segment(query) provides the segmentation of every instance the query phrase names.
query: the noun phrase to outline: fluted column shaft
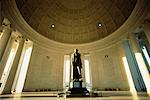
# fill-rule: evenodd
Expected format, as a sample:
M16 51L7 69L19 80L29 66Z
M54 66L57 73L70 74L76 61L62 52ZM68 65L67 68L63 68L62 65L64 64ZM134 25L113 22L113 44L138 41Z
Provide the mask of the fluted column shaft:
M12 34L11 35L9 39L5 49L2 57L0 63L0 79L1 79L3 72L7 62L9 55L11 51L12 46L14 41L14 38Z
M2 34L1 32L2 37L0 39L0 63L2 59L2 57L4 54L4 52L6 48L7 44L11 34L10 21L9 23L8 19L4 19L2 27Z
M16 54L14 59L13 64L8 76L7 80L5 84L5 86L2 93L11 93L13 91L14 92L15 91L14 88L15 86L13 86L14 83L14 85L16 84L15 77L19 63L19 59L20 60L23 47L25 39L21 36L18 36L17 39L16 39L19 44Z

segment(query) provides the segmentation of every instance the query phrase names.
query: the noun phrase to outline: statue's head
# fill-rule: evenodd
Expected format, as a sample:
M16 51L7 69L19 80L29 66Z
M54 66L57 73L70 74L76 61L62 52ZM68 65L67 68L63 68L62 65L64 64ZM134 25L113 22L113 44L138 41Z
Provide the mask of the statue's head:
M74 52L78 53L78 49L74 49Z

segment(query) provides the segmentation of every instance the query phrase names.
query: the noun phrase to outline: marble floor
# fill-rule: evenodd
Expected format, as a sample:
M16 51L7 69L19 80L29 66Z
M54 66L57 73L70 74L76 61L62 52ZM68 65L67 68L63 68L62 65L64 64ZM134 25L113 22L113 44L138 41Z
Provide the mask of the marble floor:
M29 92L31 93L27 92L24 92L20 94L6 94L0 95L0 100L150 100L150 96L148 95L146 94L148 93L143 92L137 94L139 95L134 95L132 94L131 96L131 93L126 91L100 91L96 93L100 94L96 97L67 97L66 99L66 95L62 95L60 96L56 90L56 92L52 91L54 92Z
M56 97L23 97L19 98L21 97L7 98L8 97L4 98L0 98L0 100L150 100L150 97L146 96L148 97L144 96L146 97L137 97L133 98L132 96L114 96L110 97L85 97L81 98L83 97L79 98L78 97L76 98L70 98Z

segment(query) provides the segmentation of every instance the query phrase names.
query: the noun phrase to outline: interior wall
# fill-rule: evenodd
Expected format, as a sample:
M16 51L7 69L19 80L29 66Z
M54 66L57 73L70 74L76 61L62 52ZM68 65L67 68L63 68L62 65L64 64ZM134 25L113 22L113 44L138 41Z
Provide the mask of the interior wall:
M30 62L28 69L28 70L24 87L24 90L22 91L33 91L45 89L54 90L62 90L63 88L63 59L63 54L59 53L55 53L50 51L48 51L35 45L34 44L33 49Z
M124 55L123 47L121 42L111 47L98 52L95 52L91 53L91 66L92 82L92 86L94 90L101 90L112 89L129 90L129 87L126 74L123 63L122 58Z
M123 56L124 58L124 51L122 45L122 43L120 42L115 45L105 49L95 52L93 50L90 54L91 70L92 88L95 90L103 90L111 88L112 89L129 90L129 87L126 74L123 63L122 58ZM59 53L52 52L45 49L41 48L38 46L34 45L30 62L28 70L24 87L24 91L34 91L37 89L43 89L58 90L62 90L63 88L63 72L64 54L57 52Z

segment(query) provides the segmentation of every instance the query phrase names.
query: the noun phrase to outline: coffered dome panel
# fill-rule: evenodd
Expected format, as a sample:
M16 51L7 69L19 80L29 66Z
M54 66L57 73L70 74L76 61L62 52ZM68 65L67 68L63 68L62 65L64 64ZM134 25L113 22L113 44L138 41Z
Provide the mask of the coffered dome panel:
M130 15L135 6L136 0L16 0L16 3L21 14L28 24L40 34L52 40L64 43L71 43L75 44L82 43L87 43L102 39L111 34L121 26L127 19Z

